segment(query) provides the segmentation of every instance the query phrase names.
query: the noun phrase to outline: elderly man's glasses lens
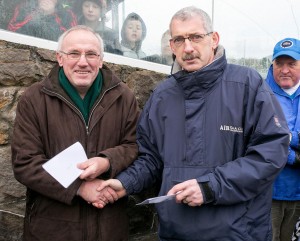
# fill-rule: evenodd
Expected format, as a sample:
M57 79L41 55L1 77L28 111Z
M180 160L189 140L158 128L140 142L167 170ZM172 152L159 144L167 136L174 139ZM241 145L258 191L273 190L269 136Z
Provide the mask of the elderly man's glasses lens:
M100 55L94 52L88 52L84 53L78 52L69 52L67 53L63 51L58 51L61 53L66 55L68 59L73 60L79 60L83 54L85 56L86 60L92 61L97 60L99 59Z
M202 34L192 34L187 37L180 36L172 38L171 40L170 38L171 43L172 41L176 47L180 47L184 42L185 44L185 40L187 39L192 42L194 43L198 43L202 41L206 36L212 33L213 32L208 32L210 33Z

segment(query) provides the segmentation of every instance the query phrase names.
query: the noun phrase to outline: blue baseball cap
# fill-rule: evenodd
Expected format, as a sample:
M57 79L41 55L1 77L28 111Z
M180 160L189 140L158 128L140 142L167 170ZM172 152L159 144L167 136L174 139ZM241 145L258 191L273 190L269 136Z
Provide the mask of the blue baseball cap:
M277 43L274 48L272 60L273 60L278 57L284 55L289 56L294 59L296 60L300 60L300 40L292 38L285 38Z

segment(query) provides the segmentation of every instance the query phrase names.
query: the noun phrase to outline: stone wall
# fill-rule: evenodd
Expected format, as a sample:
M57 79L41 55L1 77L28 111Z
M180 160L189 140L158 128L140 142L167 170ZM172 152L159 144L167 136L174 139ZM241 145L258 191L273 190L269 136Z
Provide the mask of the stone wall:
M0 167L0 241L17 241L21 240L25 201L25 190L24 186L17 182L14 178L11 166L11 161L10 144L16 106L19 98L23 91L29 86L35 82L40 81L50 70L56 61L54 51L47 50L8 42L0 40ZM156 240L157 221L153 206L135 206L135 203L147 197L155 195L157 188L153 188L142 193L129 198L128 212L130 219L130 240L148 241L152 240ZM105 63L132 89L135 94L141 109L154 87L165 78L164 74L149 71L128 66Z

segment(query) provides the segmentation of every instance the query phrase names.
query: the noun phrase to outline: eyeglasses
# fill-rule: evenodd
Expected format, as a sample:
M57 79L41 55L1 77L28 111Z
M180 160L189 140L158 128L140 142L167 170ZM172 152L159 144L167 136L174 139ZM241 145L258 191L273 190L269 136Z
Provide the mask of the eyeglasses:
M94 61L99 59L100 54L94 53L96 52L91 52L83 53L75 51L69 52L67 53L63 51L58 51L61 53L66 55L68 59L72 60L76 60L78 61L81 57L83 55L85 56L86 60L90 61Z
M192 34L187 37L180 36L172 38L172 39L169 40L174 43L175 47L180 47L185 41L187 39L193 43L197 43L201 42L204 38L204 37L209 35L210 34L214 32L208 32L210 33L202 34Z

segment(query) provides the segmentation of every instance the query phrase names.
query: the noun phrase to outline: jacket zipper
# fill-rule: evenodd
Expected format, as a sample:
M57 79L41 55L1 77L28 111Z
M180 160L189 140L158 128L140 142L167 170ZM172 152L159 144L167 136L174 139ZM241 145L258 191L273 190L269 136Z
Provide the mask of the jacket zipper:
M120 82L113 86L112 86L103 92L103 93L99 100L91 111L89 115L88 122L86 126L84 118L83 116L79 109L71 102L61 95L55 92L49 90L45 87L43 88L44 92L57 97L61 99L69 105L71 106L71 108L75 110L79 113L80 117L84 123L86 128L86 134L89 135L89 126L91 117L94 111L101 101L106 93L110 90L120 85ZM83 207L83 212L84 212L83 216L88 216L88 211L87 209ZM83 240L87 240L87 232L83 232ZM86 230L88 229L86 221L85 224L84 225ZM32 209L34 205L30 208ZM86 218L84 219L86 220Z
M89 126L91 117L94 111L103 98L106 93L117 86L121 84L119 83L117 83L117 84L111 87L104 91L101 97L94 107L91 111L89 115L87 129ZM88 133L88 130L87 131Z
M111 87L104 91L101 97L89 114L88 123L86 124L83 116L80 110L71 102L66 99L66 98L59 94L55 92L49 90L45 87L43 88L44 92L57 97L61 99L65 102L67 103L75 110L79 113L81 119L85 125L86 130L86 134L89 135L89 126L91 117L94 111L103 98L106 93L110 90L114 88L120 84L121 83L117 83L117 84Z
M49 90L45 87L43 87L43 90L46 91L44 92L53 96L55 96L67 103L71 106L73 110L76 110L79 114L81 118L81 119L84 123L85 125L85 121L83 116L79 109L71 102L66 99L66 98L59 94L58 94L55 92ZM87 126L86 127L87 129Z

